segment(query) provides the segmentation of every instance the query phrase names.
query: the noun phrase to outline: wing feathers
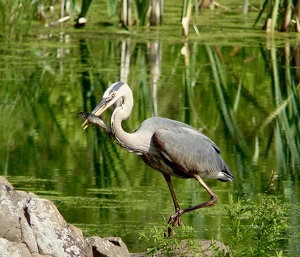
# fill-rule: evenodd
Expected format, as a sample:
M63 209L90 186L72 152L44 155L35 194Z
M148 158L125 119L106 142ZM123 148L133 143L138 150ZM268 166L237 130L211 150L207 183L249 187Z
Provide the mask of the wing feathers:
M153 134L153 142L157 148L167 160L173 163L182 171L190 176L195 172L203 177L214 178L219 178L223 170L230 174L229 177L233 177L225 163L219 154L221 152L214 142L201 133L191 128L184 127L182 128L172 128L160 129Z

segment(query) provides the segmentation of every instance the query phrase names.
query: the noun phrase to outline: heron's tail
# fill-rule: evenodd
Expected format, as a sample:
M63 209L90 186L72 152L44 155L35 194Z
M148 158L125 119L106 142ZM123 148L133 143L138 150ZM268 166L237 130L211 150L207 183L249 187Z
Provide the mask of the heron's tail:
M220 177L219 175L217 179L223 182L229 182L233 181L234 177L230 171L226 164L225 165L221 172L220 171L221 175Z

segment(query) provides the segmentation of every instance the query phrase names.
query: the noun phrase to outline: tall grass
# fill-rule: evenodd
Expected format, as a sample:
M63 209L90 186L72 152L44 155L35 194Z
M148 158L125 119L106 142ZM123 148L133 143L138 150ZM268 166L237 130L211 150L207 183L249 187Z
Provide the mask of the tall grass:
M254 27L260 19L262 19L263 13L266 17L264 19L264 24L263 28L268 32L282 31L284 32L293 31L300 32L299 26L300 28L299 20L300 14L299 1L283 0L277 0L273 1L269 0L265 0L262 5L262 7L255 21Z
M0 35L6 39L15 38L21 38L27 34L30 28L30 26L37 12L39 4L39 1L34 1L26 0L21 2L17 1L2 0L0 3Z

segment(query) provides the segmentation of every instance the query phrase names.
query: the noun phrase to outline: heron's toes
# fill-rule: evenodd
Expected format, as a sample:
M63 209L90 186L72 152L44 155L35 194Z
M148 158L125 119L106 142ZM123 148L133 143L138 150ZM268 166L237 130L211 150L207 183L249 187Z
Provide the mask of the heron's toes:
M180 218L183 213L183 212L184 211L180 210L178 211L172 215L171 215L169 219L168 224L174 226L180 226L181 224L181 222Z
M181 220L180 218L182 214L181 211L179 211L170 216L168 223L168 227L167 232L168 230L168 235L166 236L170 237L173 233L173 227L177 226L181 226Z

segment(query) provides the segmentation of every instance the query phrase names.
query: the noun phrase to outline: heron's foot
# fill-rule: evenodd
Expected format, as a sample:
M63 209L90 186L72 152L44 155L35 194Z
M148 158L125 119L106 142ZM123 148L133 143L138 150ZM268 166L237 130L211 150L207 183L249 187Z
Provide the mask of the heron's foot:
M169 237L173 235L173 227L177 226L181 226L181 220L180 218L183 213L183 212L184 211L180 210L178 211L172 215L170 217L168 222L167 235L166 234L164 235Z

